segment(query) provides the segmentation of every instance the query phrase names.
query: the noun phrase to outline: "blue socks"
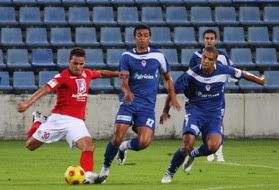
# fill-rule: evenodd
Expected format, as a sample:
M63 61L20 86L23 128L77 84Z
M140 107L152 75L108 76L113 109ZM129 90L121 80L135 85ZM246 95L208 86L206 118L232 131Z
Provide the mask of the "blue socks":
M139 143L137 138L134 138L130 140L127 146L128 146L128 149L136 151L139 151L140 150Z
M107 145L106 151L104 155L104 167L105 165L108 169L110 166L112 161L116 155L118 151L118 147L114 146L110 141Z
M207 156L213 153L212 151L209 151L208 146L207 144L202 144L198 149L194 149L190 152L190 156L193 157Z
M172 176L174 175L177 170L183 163L186 156L187 155L183 155L185 154L179 150L181 149L178 149L173 156L173 157L171 161L170 165L168 169L168 172L167 173Z

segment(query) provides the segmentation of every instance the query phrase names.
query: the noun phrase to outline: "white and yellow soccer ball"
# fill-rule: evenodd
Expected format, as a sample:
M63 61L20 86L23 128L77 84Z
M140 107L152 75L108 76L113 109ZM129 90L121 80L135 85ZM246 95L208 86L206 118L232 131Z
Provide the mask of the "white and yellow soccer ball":
M76 185L83 184L85 180L85 172L81 166L77 165L71 165L73 166L69 166L66 170L64 176L64 178L67 184L74 185Z

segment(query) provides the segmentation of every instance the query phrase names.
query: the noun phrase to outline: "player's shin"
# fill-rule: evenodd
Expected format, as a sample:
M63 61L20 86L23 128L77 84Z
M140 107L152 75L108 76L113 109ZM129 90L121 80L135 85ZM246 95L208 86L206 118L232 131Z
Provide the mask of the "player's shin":
M37 121L33 123L32 127L28 130L26 134L27 134L27 138L33 137L31 136L35 133L42 123L39 121Z
M185 153L181 152L180 149L178 149L173 156L172 160L171 160L169 168L168 167L168 171L167 173L172 176L176 173L177 169L181 166L184 161L185 157L186 157Z
M83 168L85 172L89 171L93 171L94 169L94 156L93 151L83 151L81 154L80 162L80 166Z

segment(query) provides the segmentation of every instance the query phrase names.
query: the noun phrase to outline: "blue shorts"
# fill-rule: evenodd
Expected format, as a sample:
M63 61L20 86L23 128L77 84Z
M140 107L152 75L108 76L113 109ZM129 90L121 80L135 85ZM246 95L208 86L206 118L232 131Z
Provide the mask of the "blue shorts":
M210 134L217 133L223 136L221 127L222 123L222 119L221 112L219 113L211 113L202 111L196 108L190 107L192 108L187 109L187 112L185 116L185 120L183 126L183 134L188 133L190 133L198 137L201 132L203 140Z
M116 117L115 123L124 124L133 125L133 129L135 132L135 128L143 126L151 128L154 132L155 128L155 115L154 108L152 108L138 104L132 103L130 104L121 104L117 114Z

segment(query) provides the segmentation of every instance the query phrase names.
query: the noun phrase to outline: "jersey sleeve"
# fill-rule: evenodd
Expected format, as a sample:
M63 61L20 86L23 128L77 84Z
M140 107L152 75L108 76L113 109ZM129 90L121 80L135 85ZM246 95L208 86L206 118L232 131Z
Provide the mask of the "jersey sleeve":
M175 82L174 86L175 90L176 93L183 93L189 85L188 85L190 77L189 76L187 73L187 72L183 74L175 81Z
M122 55L119 62L119 71L129 71L129 67L127 59L127 55L126 54L122 54Z
M89 70L90 71L91 79L101 78L99 77L101 77L101 73L99 71Z
M159 58L160 64L160 73L166 73L170 72L171 68L170 70L170 66L165 56L161 53L160 60Z
M56 74L54 77L45 84L45 87L47 87L52 91L56 91L56 89L57 89L61 86L63 82L63 78L61 74Z
M241 79L243 76L243 72L239 69L235 68L231 66L227 66L225 67L226 69L227 74L228 74L232 77L236 79Z

